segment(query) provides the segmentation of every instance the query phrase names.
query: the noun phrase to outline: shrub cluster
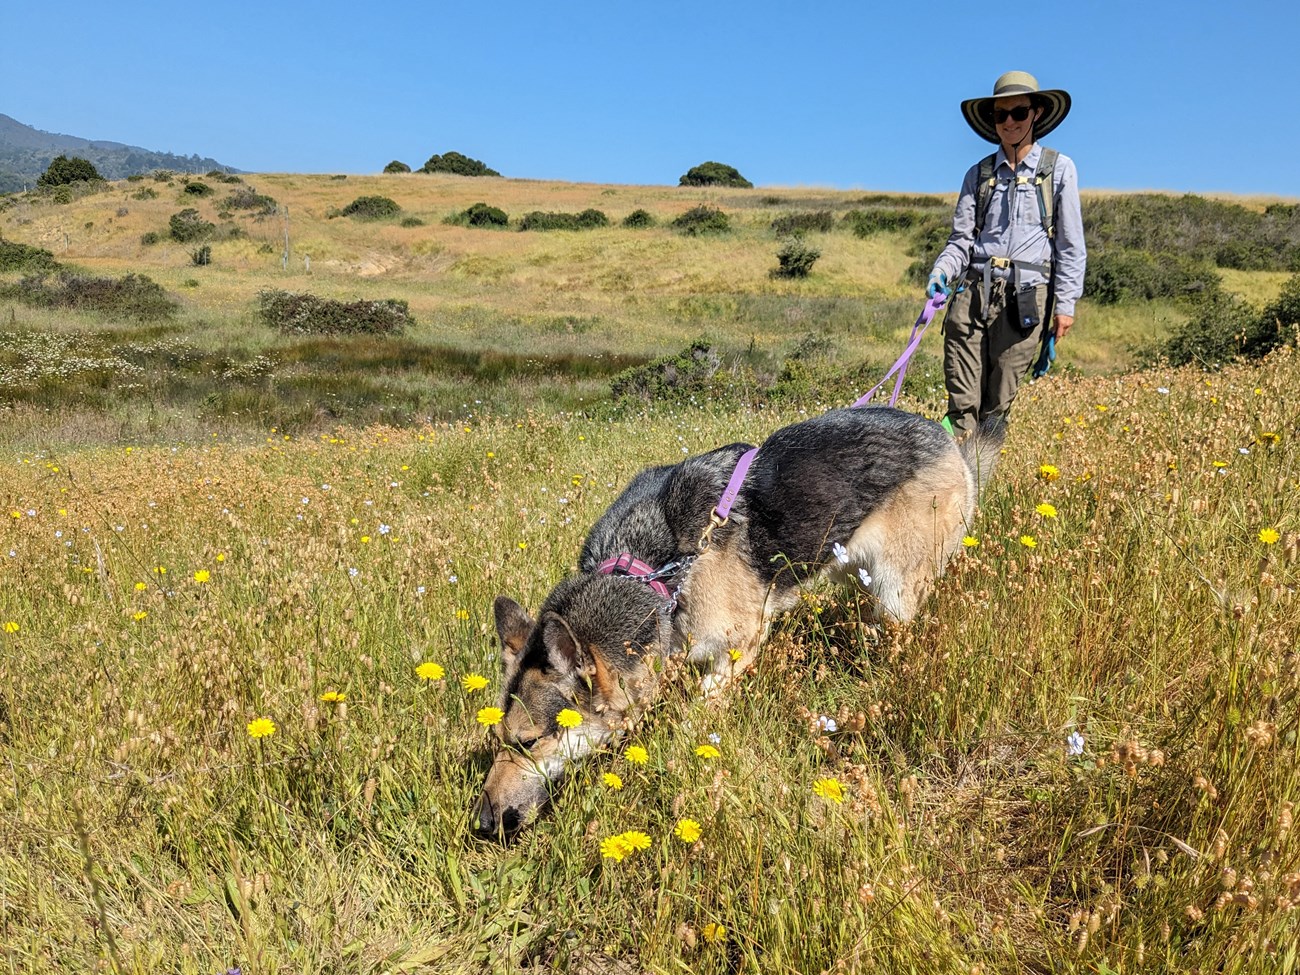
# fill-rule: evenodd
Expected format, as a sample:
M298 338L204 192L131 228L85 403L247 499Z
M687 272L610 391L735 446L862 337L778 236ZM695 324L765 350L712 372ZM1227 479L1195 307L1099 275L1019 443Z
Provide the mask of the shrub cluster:
M194 266L207 266L211 264L211 249L210 245L205 244L191 252L191 261Z
M699 205L683 213L672 221L672 226L684 234L694 236L726 232L730 230L730 222L728 216L718 208L707 205Z
M936 226L943 229L945 241L951 224L935 213L903 208L883 206L864 209L853 209L844 215L843 222L857 237L865 238L881 232L900 232L915 229L928 229Z
M1085 275L1084 294L1101 304L1115 304L1128 299L1182 298L1191 295L1206 295L1219 290L1220 277L1212 265L1185 255L1169 253L1153 254L1143 250L1113 249L1090 255Z
M597 209L589 208L578 213L533 211L524 215L518 228L522 231L573 230L585 230L608 226L609 220L605 213Z
M828 210L821 211L786 213L773 220L771 227L778 236L786 236L798 233L817 232L826 233L831 231L834 226L834 219L832 213Z
M181 243L188 243L204 240L212 236L216 230L216 225L208 221L204 220L197 210L192 208L187 208L171 216L169 220L169 233L172 239Z
M0 287L0 295L35 307L62 308L99 312L107 315L147 320L168 318L174 314L178 306L162 287L144 275L130 274L118 279L78 275L65 270L52 277L43 274L24 278L16 284Z
M630 397L655 401L678 398L707 392L714 376L720 368L721 359L707 339L698 339L687 348L676 354L662 357L640 366L632 367L613 378L610 387L612 396L616 400Z
M429 173L441 172L467 176L501 176L499 172L486 166L482 161L468 157L460 153L452 151L441 155L437 154L431 156L421 168L420 172Z
M1261 310L1236 296L1216 289L1199 301L1195 313L1189 321L1163 342L1145 350L1141 358L1145 365L1163 359L1176 366L1194 364L1213 369L1236 359L1257 359L1284 345L1295 345L1300 334L1300 273L1287 281L1277 299Z
M275 289L264 289L258 294L258 316L269 326L283 333L300 334L398 334L408 326L415 324L406 301L397 299L363 300L344 302L322 298L308 293L293 293Z
M642 208L638 208L630 213L623 219L622 224L625 228L637 229L651 227L655 225L656 221L654 216L648 211Z
M33 274L51 273L60 269L60 265L48 250L0 238L0 272L27 272Z
M235 174L216 169L209 171L206 176L216 182L228 184L237 184L243 182L242 178Z
M37 181L38 187L56 187L84 181L99 181L103 179L96 168L90 161L80 157L69 157L61 154L53 159Z
M444 223L456 225L476 227L506 227L508 223L508 215L501 209L479 201L466 209L450 216L445 219Z
M277 201L269 196L261 194L251 187L244 186L231 192L221 205L223 209L253 210L257 216L268 216L277 212Z
M183 191L186 194L201 198L211 195L216 191L212 187L201 181L193 180L195 181L188 181L184 184Z
M746 188L752 188L753 184L742 176L735 167L714 161L708 161L692 168L679 178L679 186L708 186L713 185Z
M817 259L821 256L820 251L812 247L799 234L788 238L777 252L778 266L771 272L773 277L802 278L808 275Z
M401 212L401 208L396 202L389 198L375 195L358 197L341 210L342 215L369 220L390 218Z
M392 160L383 169L383 173L388 174L403 174L411 172L411 167L407 164L397 160Z

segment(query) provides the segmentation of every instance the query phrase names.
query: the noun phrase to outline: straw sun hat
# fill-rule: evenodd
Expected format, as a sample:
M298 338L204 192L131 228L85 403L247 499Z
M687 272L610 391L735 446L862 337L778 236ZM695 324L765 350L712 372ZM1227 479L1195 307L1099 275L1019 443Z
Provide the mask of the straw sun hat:
M1056 128L1065 118L1071 108L1071 97L1066 91L1056 89L1040 90L1037 79L1031 74L1021 71L1010 71L1000 76L995 83L992 95L966 100L960 104L963 116L974 131L989 143L1000 144L993 118L993 106L995 99L1027 94L1034 105L1043 107L1043 113L1034 127L1034 139L1040 139Z

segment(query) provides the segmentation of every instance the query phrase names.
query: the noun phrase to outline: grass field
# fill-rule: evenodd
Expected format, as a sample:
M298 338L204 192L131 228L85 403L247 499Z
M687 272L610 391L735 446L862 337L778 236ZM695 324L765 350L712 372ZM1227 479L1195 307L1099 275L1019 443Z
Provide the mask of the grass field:
M663 405L624 416L572 408L607 393L609 374L572 365L591 352L632 361L677 349L707 327L743 362L777 361L806 334L830 340L841 360L893 359L918 306L897 241L832 232L809 282L773 281L770 219L783 210L848 208L854 195L804 189L726 193L438 178L247 177L290 209L296 264L282 271L274 222L246 220L248 238L217 242L212 267L191 267L180 245L139 245L182 205L176 185L136 202L137 182L55 208L21 204L0 214L5 233L98 273L146 272L184 300L179 317L160 326L0 305L9 329L53 364L95 360L62 384L55 372L0 409L0 954L8 972L578 972L1296 972L1300 849L1293 827L1300 763L1300 461L1300 386L1294 350L1216 373L1128 370L1127 346L1176 323L1177 308L1139 305L1084 310L1065 367L1022 392L1010 438L968 539L918 621L904 626L874 624L869 598L846 590L813 591L776 629L758 666L723 702L703 703L679 680L625 742L574 769L549 813L510 847L474 840L468 814L490 760L490 734L475 718L501 694L491 600L504 592L532 609L575 564L585 531L637 470L742 438L756 441L820 403ZM264 286L409 300L420 327L397 341L281 337L251 317L256 291ZM732 211L741 228L723 240L681 238L662 227L538 235L443 226L442 216L483 198L512 212L603 207L616 219L640 205L664 218L708 198ZM312 376L379 386L338 416L285 392L299 365ZM426 226L354 224L325 212L374 191L394 197ZM491 347L502 355L566 363L548 376L462 358ZM260 399L228 400L259 353L276 361ZM1244 274L1230 282L1258 302L1277 292L1282 278ZM621 859L602 855L603 841L634 830L649 843ZM938 392L922 382L903 405L934 416ZM375 423L395 401L406 423Z

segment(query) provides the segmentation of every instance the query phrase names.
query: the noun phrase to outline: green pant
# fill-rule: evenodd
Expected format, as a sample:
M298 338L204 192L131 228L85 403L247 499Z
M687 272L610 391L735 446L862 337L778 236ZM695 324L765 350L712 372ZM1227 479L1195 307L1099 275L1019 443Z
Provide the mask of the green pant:
M1022 328L1012 292L995 281L986 309L980 281L968 281L964 289L953 296L948 307L944 324L944 369L948 398L947 417L957 438L965 437L991 416L1005 416L1009 411L1021 380L1036 359L1044 328L1048 327L1047 285L1038 286L1036 296L1040 324L1028 331Z

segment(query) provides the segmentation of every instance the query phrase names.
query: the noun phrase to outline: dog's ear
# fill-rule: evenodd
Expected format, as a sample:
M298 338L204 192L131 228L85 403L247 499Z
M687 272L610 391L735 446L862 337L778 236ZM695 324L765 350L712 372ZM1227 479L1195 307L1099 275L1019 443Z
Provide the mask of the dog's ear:
M550 663L553 669L562 674L576 673L585 674L591 670L591 657L574 635L564 618L554 613L546 613L541 622L543 643L546 647Z
M504 658L508 661L513 661L521 654L535 625L534 621L520 605L505 595L499 595L494 602L494 614L498 634L502 644Z

